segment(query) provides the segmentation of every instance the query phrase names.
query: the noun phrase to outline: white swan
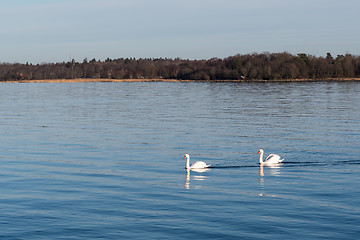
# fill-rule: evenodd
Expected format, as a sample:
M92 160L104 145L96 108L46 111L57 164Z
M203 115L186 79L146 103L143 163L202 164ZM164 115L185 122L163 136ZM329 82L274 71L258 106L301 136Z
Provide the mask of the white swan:
M261 153L260 154L259 159L259 164L264 165L278 164L282 162L285 159L281 159L279 155L274 154L270 154L265 160L264 162L263 159L263 153L264 153L263 149L260 149L257 154Z
M194 163L190 166L190 158L189 154L185 154L184 159L186 158L186 169L203 169L208 167L212 164L207 165L206 163L202 161L198 161Z

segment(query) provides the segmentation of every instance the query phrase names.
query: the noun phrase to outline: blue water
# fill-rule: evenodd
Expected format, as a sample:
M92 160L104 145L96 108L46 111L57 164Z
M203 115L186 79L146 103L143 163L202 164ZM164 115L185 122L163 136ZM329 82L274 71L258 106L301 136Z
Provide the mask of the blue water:
M360 82L290 83L177 83L155 82L151 83L52 83L28 84L0 83L0 239L292 239L357 239L360 234ZM278 168L259 167L257 151L262 147L266 154L275 153L286 159ZM205 172L185 171L184 153L189 153L192 162L200 160L213 165Z

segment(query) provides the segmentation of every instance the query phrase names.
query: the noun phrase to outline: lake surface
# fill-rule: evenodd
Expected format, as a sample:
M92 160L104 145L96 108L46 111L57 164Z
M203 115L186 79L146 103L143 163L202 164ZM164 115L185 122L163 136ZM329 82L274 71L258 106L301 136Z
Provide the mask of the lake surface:
M357 239L360 232L360 82L250 83L179 83L162 82L138 83L45 83L35 84L1 83L0 89L0 239L261 239ZM259 167L257 151L264 148L265 154L276 153L286 160L277 168ZM189 153L192 161L204 161L213 167L204 172L185 171L184 153Z

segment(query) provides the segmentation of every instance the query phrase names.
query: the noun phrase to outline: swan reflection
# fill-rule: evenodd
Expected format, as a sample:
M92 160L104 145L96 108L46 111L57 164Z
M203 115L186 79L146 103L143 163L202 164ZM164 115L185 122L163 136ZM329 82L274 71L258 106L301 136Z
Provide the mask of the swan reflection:
M270 169L269 170L270 175L275 176L279 176L280 174L280 169L282 168L282 164L280 163L278 164L265 165L261 164L259 166L259 176L263 177L264 175L264 166Z
M281 164L276 164L266 165L260 164L259 167L259 174L260 178L259 179L259 183L261 186L262 192L265 188L265 184L264 175L265 177L264 170L264 166L267 168L269 168L269 171L266 173L270 173L267 175L274 176L280 176L280 169L282 168L282 164L280 163ZM258 196L264 196L266 195L264 193L259 193ZM270 196L274 197L274 195L267 195L266 196Z
M186 172L186 176L184 185L185 189L190 189L190 181L191 177L190 174L191 170L193 172L200 173L200 174L211 170L209 169L187 169ZM192 178L192 180L198 181L202 181L206 179L207 177L208 176L200 175L193 175ZM198 186L193 187L196 189L200 187Z
M268 172L270 176L279 176L281 172L280 171L282 164L274 164L270 165L265 165L265 167L270 169L269 170ZM264 171L264 165L262 164L260 164L259 167L259 173L260 179L259 177L259 182L262 186L264 183L264 179L263 177L265 176Z
M270 166L266 166L270 169L269 170L270 175L275 176L279 176L281 172L282 165L280 162L279 164L275 164Z

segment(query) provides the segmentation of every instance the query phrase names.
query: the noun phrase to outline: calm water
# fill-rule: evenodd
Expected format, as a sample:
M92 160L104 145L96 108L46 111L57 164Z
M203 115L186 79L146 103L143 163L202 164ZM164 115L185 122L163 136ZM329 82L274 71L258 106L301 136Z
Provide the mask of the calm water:
M0 239L266 239L356 239L360 233L360 82L339 82L335 83L82 83L0 84ZM257 150L263 147L265 154L276 153L286 159L279 168L259 168ZM204 172L185 172L184 153L189 153L192 161L200 160L212 164L212 168Z

